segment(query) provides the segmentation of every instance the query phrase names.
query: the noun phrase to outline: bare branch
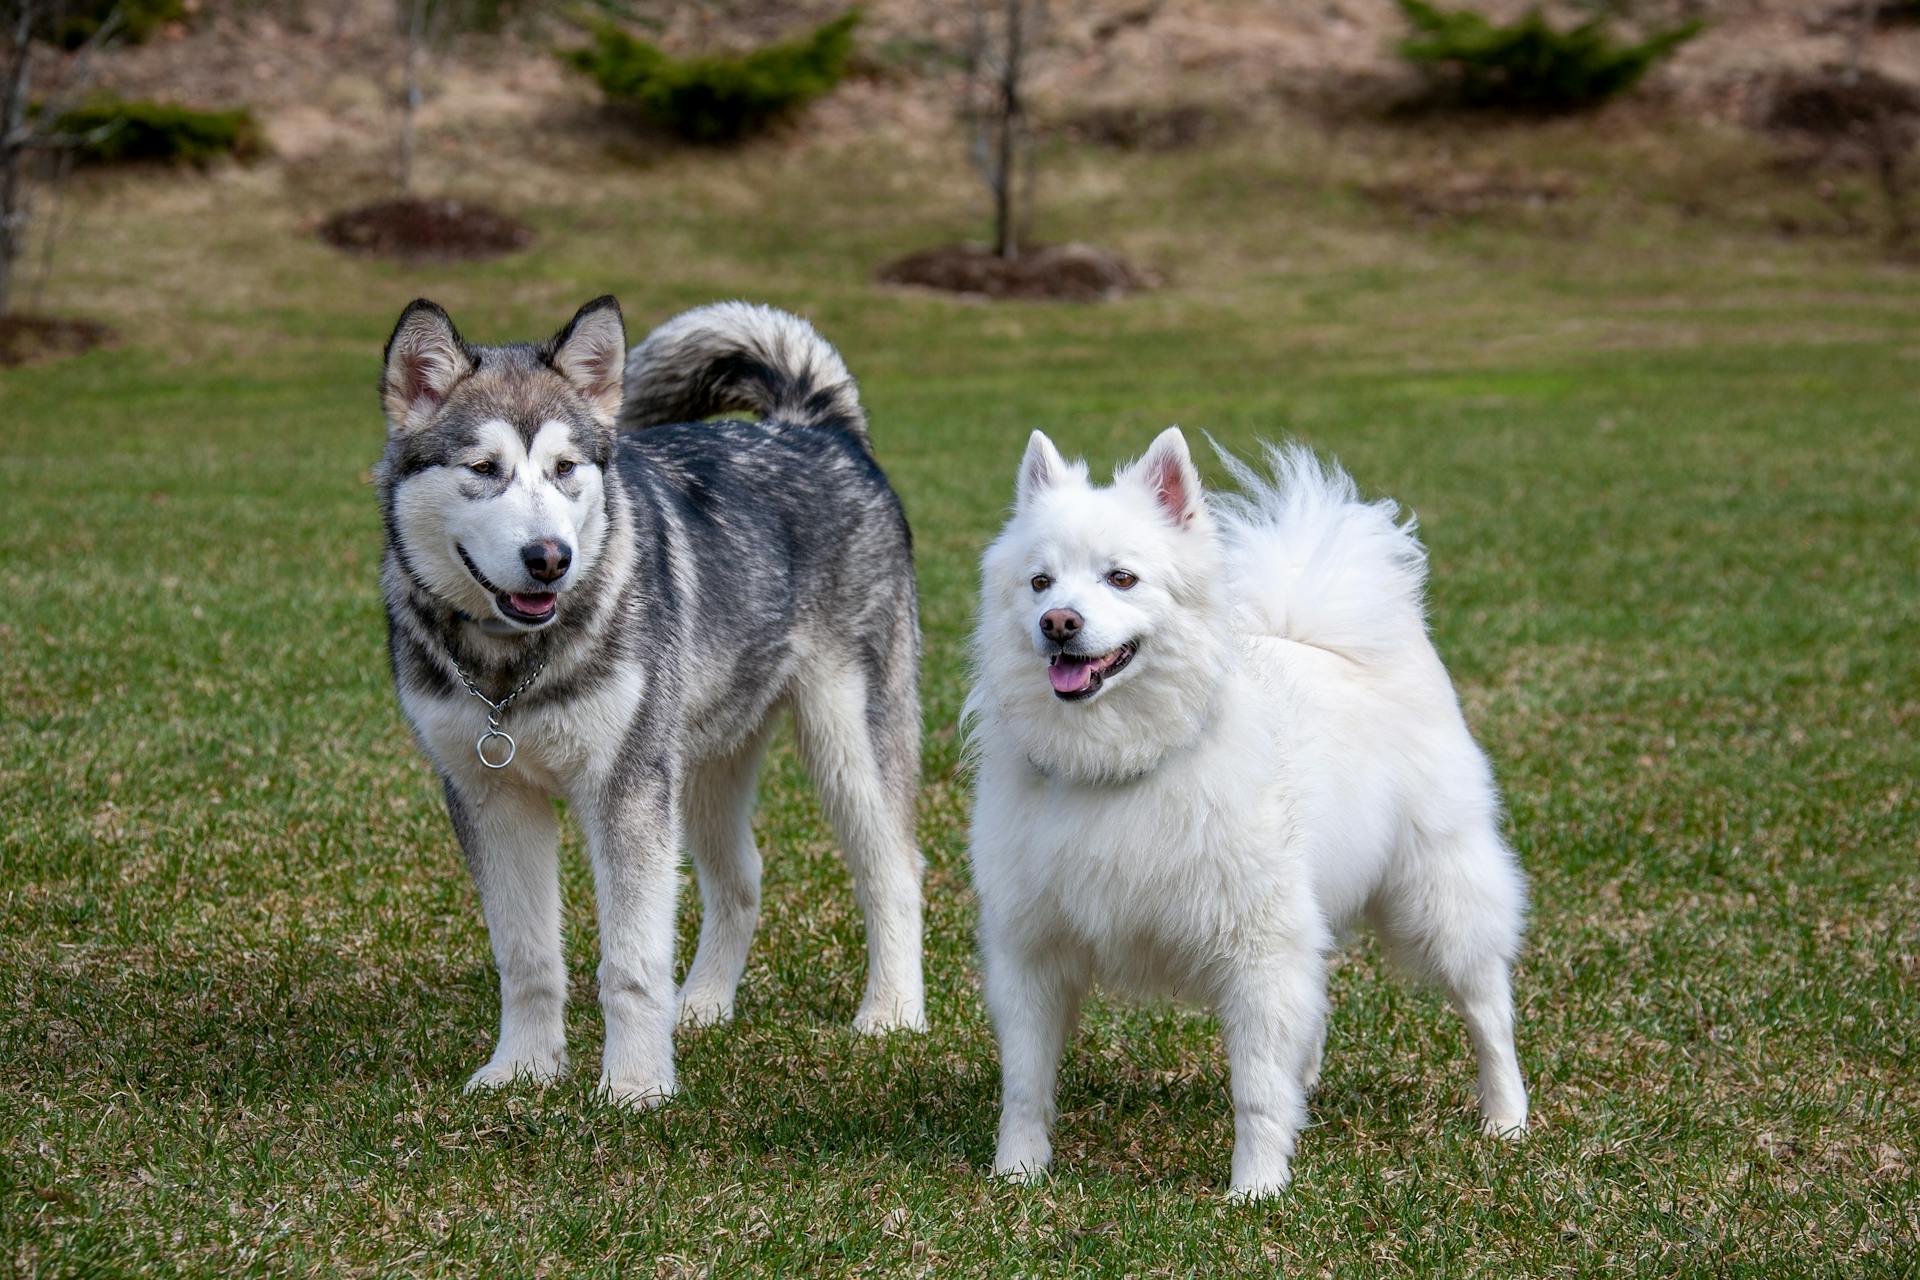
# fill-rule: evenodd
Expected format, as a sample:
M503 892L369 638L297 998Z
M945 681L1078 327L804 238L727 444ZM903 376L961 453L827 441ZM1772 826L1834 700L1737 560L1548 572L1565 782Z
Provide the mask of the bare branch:
M34 32L58 9L55 0L11 0L4 96L0 101L0 316L11 309L14 268L26 252L28 232L34 221L34 201L27 160L36 154L56 156L54 180L58 182L74 149L103 139L117 125L88 130L64 130L58 123L93 77L95 56L113 40L122 27L122 12L114 8L69 59L57 89L34 108L31 104ZM50 262L55 225L43 228L43 261Z
M108 45L124 24L122 11L117 5L72 56L59 90L41 102L41 119L51 121L66 113L78 100L91 81L93 61L100 51Z
M66 152L94 145L113 135L123 127L124 121L115 120L88 130L62 132L47 130L37 132L25 145L28 149L52 152Z

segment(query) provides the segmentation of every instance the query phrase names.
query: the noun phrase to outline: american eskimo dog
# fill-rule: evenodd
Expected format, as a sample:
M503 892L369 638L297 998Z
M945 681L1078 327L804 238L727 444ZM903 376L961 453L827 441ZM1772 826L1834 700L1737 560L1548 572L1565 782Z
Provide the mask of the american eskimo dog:
M382 577L399 702L443 779L446 804L479 892L501 983L498 1047L468 1088L555 1078L567 1062L554 796L565 796L587 835L598 906L605 1036L600 1089L618 1103L650 1105L674 1093L673 1025L729 1018L757 917L761 860L751 832L757 768L775 713L787 706L848 862L867 925L868 975L855 1027L868 1033L923 1026L920 871L912 821L919 741L917 605L909 533L900 505L873 457L856 386L837 353L801 319L741 302L699 308L668 322L627 356L618 304L602 297L542 345L470 345L436 304L417 300L402 313L386 348L382 394L389 436L376 476L387 533ZM683 840L696 865L704 911L697 954L677 996L673 979L675 898ZM718 412L749 409L760 421L696 421Z
M1229 1061L1236 1130L1231 1191L1252 1198L1283 1189L1323 1051L1327 954L1336 932L1364 917L1397 959L1443 986L1464 1018L1479 1060L1479 1104L1489 1132L1522 1131L1528 1106L1514 1048L1509 972L1522 932L1526 883L1498 829L1498 792L1423 623L1424 549L1391 502L1361 503L1349 477L1300 448L1269 448L1266 476L1222 454L1241 492L1206 496L1180 431L1171 428L1103 488L1036 431L1020 466L1014 515L984 555L970 710L979 773L971 836L987 999L1000 1047L1003 1090L995 1173L1024 1180L1048 1168L1057 1067L1090 983L1198 1000L1217 1011Z

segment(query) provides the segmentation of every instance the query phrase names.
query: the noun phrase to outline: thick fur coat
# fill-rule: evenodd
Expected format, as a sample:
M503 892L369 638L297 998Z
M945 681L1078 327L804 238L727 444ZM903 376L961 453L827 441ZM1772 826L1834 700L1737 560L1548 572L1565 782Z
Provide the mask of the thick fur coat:
M970 713L979 770L970 855L981 905L980 944L1004 1080L995 1172L1028 1178L1049 1166L1056 1071L1089 985L1193 1000L1217 1011L1229 1060L1236 1127L1231 1189L1255 1197L1284 1188L1324 1046L1327 956L1337 933L1366 920L1400 961L1444 987L1465 1019L1479 1060L1479 1095L1486 1128L1502 1133L1524 1129L1528 1105L1515 1054L1509 972L1523 932L1525 880L1500 834L1498 791L1424 625L1425 551L1391 502L1362 503L1350 478L1300 448L1269 450L1265 475L1227 458L1240 493L1206 496L1181 433L1171 429L1103 488L1036 432L1020 468L1015 513L984 556Z
M920 858L912 833L920 722L916 691L919 636L910 536L900 505L872 455L856 388L837 352L797 316L736 302L701 308L670 321L628 355L618 305L600 298L543 345L478 346L464 341L442 309L422 300L405 310L388 344L382 387L389 437L376 477L387 527L383 580L399 702L443 780L447 806L479 891L501 981L500 1038L469 1087L554 1078L567 1064L555 797L564 797L583 827L592 860L602 956L598 977L606 1027L600 1086L616 1102L651 1105L675 1092L672 1029L731 1017L758 911L761 859L750 829L758 767L772 720L790 708L801 747L841 841L867 922L868 974L856 1026L869 1032L922 1025ZM682 987L673 982L675 897L683 845L697 867L703 908L699 948ZM740 409L758 421L696 421Z

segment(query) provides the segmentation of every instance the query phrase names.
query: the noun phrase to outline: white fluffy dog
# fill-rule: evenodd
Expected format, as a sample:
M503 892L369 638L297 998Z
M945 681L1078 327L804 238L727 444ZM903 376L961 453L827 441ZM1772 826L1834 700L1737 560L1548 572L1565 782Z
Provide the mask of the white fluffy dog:
M1252 1198L1284 1189L1324 1044L1327 957L1335 934L1364 916L1400 962L1444 987L1465 1020L1479 1063L1479 1100L1487 1131L1513 1134L1525 1128L1528 1102L1514 1048L1509 972L1523 930L1525 880L1498 830L1499 795L1423 622L1425 551L1392 502L1361 503L1350 477L1299 447L1268 449L1269 477L1222 455L1243 492L1205 497L1183 436L1171 428L1102 489L1036 431L1021 466L1014 515L984 556L970 715L980 771L971 833L987 999L999 1041L1004 1093L994 1172L1024 1180L1048 1168L1057 1067L1090 984L1196 1000L1217 1011L1229 1060L1236 1129L1231 1191Z

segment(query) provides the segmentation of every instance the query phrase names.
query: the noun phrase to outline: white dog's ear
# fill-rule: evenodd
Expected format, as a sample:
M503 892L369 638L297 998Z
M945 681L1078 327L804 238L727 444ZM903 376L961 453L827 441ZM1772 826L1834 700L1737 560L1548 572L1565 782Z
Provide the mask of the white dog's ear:
M1169 520L1180 528L1190 527L1202 509L1202 488L1184 436L1178 427L1169 427L1154 440L1144 456L1125 470L1122 478L1146 486Z
M541 352L543 359L579 391L598 420L604 425L613 426L623 399L623 370L626 348L623 317L617 300L609 294L586 303Z
M472 351L459 335L446 311L427 299L417 299L404 310L386 344L381 397L391 435L400 435L426 424L451 393L453 387L476 367Z
M1071 469L1050 439L1042 431L1034 430L1031 435L1020 469L1017 485L1017 505L1024 506L1040 493L1061 483L1069 477Z

